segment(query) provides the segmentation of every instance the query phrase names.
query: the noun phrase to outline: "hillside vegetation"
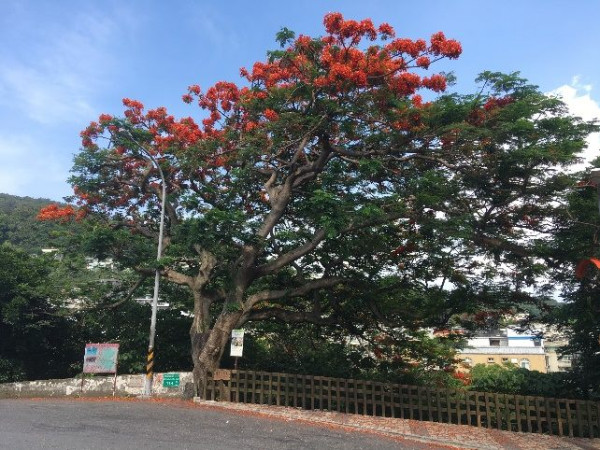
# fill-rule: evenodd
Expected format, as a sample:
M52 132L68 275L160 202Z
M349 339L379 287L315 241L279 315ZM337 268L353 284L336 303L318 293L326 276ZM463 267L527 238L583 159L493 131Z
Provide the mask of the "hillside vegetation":
M39 254L42 248L59 246L62 238L67 230L72 230L76 225L70 224L66 227L58 222L38 221L36 217L40 209L53 201L41 198L21 197L7 194L0 194L0 246L6 242L31 254Z

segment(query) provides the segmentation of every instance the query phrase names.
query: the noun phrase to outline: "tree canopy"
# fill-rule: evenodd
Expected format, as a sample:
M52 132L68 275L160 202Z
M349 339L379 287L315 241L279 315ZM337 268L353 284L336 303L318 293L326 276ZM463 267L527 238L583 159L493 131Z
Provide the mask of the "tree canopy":
M104 114L82 132L82 146L73 166L74 207L51 206L39 213L41 218L93 217L115 229L131 231L105 243L105 247L146 276L155 270L143 238L156 239L162 187L166 187L166 250L158 266L164 279L188 287L194 297L194 320L190 331L195 378L199 387L207 372L216 368L232 329L251 321L270 319L341 327L349 333L399 333L429 325L445 325L453 314L492 308L509 308L531 297L521 287L534 282L544 267L534 258L547 233L556 193L571 182L559 169L574 162L592 126L568 115L561 101L546 96L516 74L482 73L478 93L471 95L446 94L425 102L422 95L441 94L447 88L447 77L440 73L427 74L437 60L459 58L462 45L438 32L428 41L397 38L391 25L345 19L337 12L324 16L324 37L297 36L285 28L276 36L281 48L268 53L268 59L242 71L243 85L222 81L205 90L194 84L182 98L187 103L196 102L205 115L200 124L191 117L176 119L164 107L146 110L141 102L125 98L123 117ZM427 304L436 314L419 314Z
M44 282L50 269L43 259L32 257L26 253L9 245L0 245L0 336L0 382L14 381L25 378L34 379L43 373L46 377L63 376L66 371L65 362L72 359L74 352L80 353L80 348L76 348L70 337L70 328L68 318L56 316L57 307L48 300L48 292Z

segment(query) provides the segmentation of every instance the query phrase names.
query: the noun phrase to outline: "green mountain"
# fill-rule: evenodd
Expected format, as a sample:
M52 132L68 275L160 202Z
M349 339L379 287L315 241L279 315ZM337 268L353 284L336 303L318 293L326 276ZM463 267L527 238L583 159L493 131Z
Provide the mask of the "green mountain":
M0 194L0 245L8 243L31 254L39 254L43 248L49 248L58 246L67 228L73 227L73 225L65 226L56 222L40 221L36 218L40 209L54 202L47 199L14 196L7 194Z

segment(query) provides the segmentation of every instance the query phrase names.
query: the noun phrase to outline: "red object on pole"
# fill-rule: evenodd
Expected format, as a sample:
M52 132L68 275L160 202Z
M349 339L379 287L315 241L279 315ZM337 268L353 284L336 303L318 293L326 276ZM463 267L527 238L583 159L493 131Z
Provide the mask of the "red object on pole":
M580 261L577 265L575 271L575 276L577 279L581 279L584 277L585 273L586 270L589 265L592 264L596 266L596 268L600 269L600 260L596 258L588 258Z

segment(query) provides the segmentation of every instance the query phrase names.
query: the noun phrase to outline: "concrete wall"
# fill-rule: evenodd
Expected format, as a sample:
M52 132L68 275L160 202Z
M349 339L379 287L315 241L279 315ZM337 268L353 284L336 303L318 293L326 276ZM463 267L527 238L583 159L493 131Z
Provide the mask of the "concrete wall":
M81 377L67 379L45 380L8 383L0 384L0 398L29 397L78 396L112 396L114 376L93 376L86 373L82 392L81 388L82 382ZM153 393L158 396L171 397L193 397L192 372L168 372L172 373L179 373L180 379L180 387L163 387L163 373L156 373L154 378ZM116 396L135 396L143 394L144 375L118 375L116 383Z

